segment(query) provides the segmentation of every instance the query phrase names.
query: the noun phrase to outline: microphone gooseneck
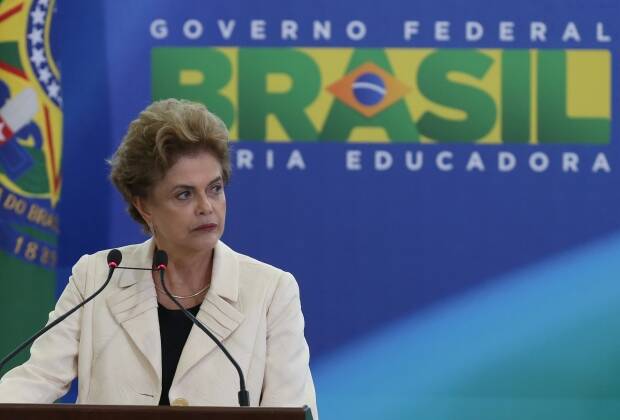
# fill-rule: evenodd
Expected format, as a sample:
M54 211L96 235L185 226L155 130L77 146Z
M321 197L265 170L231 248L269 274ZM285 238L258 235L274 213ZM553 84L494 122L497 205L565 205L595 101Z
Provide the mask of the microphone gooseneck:
M110 282L113 272L120 263L122 259L122 253L117 249L111 249L107 256L107 262L109 269L107 278L103 285L94 293L72 309L41 329L36 333L21 344L14 350L0 361L0 372L5 364L16 356L16 355L33 342L39 337L64 320L99 294Z
M240 388L238 395L239 404L241 407L245 407L249 406L249 393L246 389L244 376L240 367L236 361L216 336L208 330L194 315L182 306L178 301L170 292L166 286L164 278L168 263L168 257L166 252L158 249L154 252L153 265L155 270L159 271L161 284L165 293L181 310L187 318L188 318L210 338L220 349L234 366L239 376Z

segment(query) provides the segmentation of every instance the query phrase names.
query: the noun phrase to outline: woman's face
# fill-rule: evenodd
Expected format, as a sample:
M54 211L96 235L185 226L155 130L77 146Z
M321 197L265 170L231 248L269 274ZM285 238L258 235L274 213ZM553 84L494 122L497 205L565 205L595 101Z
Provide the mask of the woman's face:
M226 211L226 202L221 165L213 155L207 152L200 152L199 154L182 157L168 170L163 179L156 184L146 199L137 198L134 203L153 232L158 247L172 254L189 253L212 250L222 235L224 230Z

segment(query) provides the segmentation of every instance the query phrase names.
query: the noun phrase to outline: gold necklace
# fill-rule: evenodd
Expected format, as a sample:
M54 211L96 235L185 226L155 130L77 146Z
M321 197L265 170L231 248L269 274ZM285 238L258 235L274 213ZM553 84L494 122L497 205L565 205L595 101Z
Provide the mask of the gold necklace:
M186 299L190 298L195 297L205 292L210 286L210 284L209 284L202 289L192 294L187 296L182 296L172 294L170 295L176 299ZM155 286L157 290L158 290L166 295L165 291L161 289L157 286Z

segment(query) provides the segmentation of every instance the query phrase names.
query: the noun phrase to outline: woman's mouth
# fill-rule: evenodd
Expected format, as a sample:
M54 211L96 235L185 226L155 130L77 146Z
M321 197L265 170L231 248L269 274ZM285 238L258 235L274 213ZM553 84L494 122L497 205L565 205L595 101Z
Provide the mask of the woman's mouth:
M209 224L204 224L196 227L196 228L193 229L193 231L212 231L216 229L218 225L214 223L207 223Z

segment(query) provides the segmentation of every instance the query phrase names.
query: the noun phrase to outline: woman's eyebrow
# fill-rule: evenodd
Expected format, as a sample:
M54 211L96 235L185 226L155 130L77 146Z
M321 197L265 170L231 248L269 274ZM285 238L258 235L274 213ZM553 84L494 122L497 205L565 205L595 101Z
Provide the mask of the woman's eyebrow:
M181 184L180 184L173 186L171 189L171 191L173 191L177 189L188 189L193 190L195 187L191 185Z
M191 190L195 189L195 186L187 184L176 184L178 185L174 185L171 189L171 191L173 191L177 189L187 189ZM208 185L211 185L217 182L219 182L223 179L221 175L215 178L208 183Z
M209 185L211 185L217 182L222 181L222 176L220 176L222 175L218 176L211 181L210 180Z

